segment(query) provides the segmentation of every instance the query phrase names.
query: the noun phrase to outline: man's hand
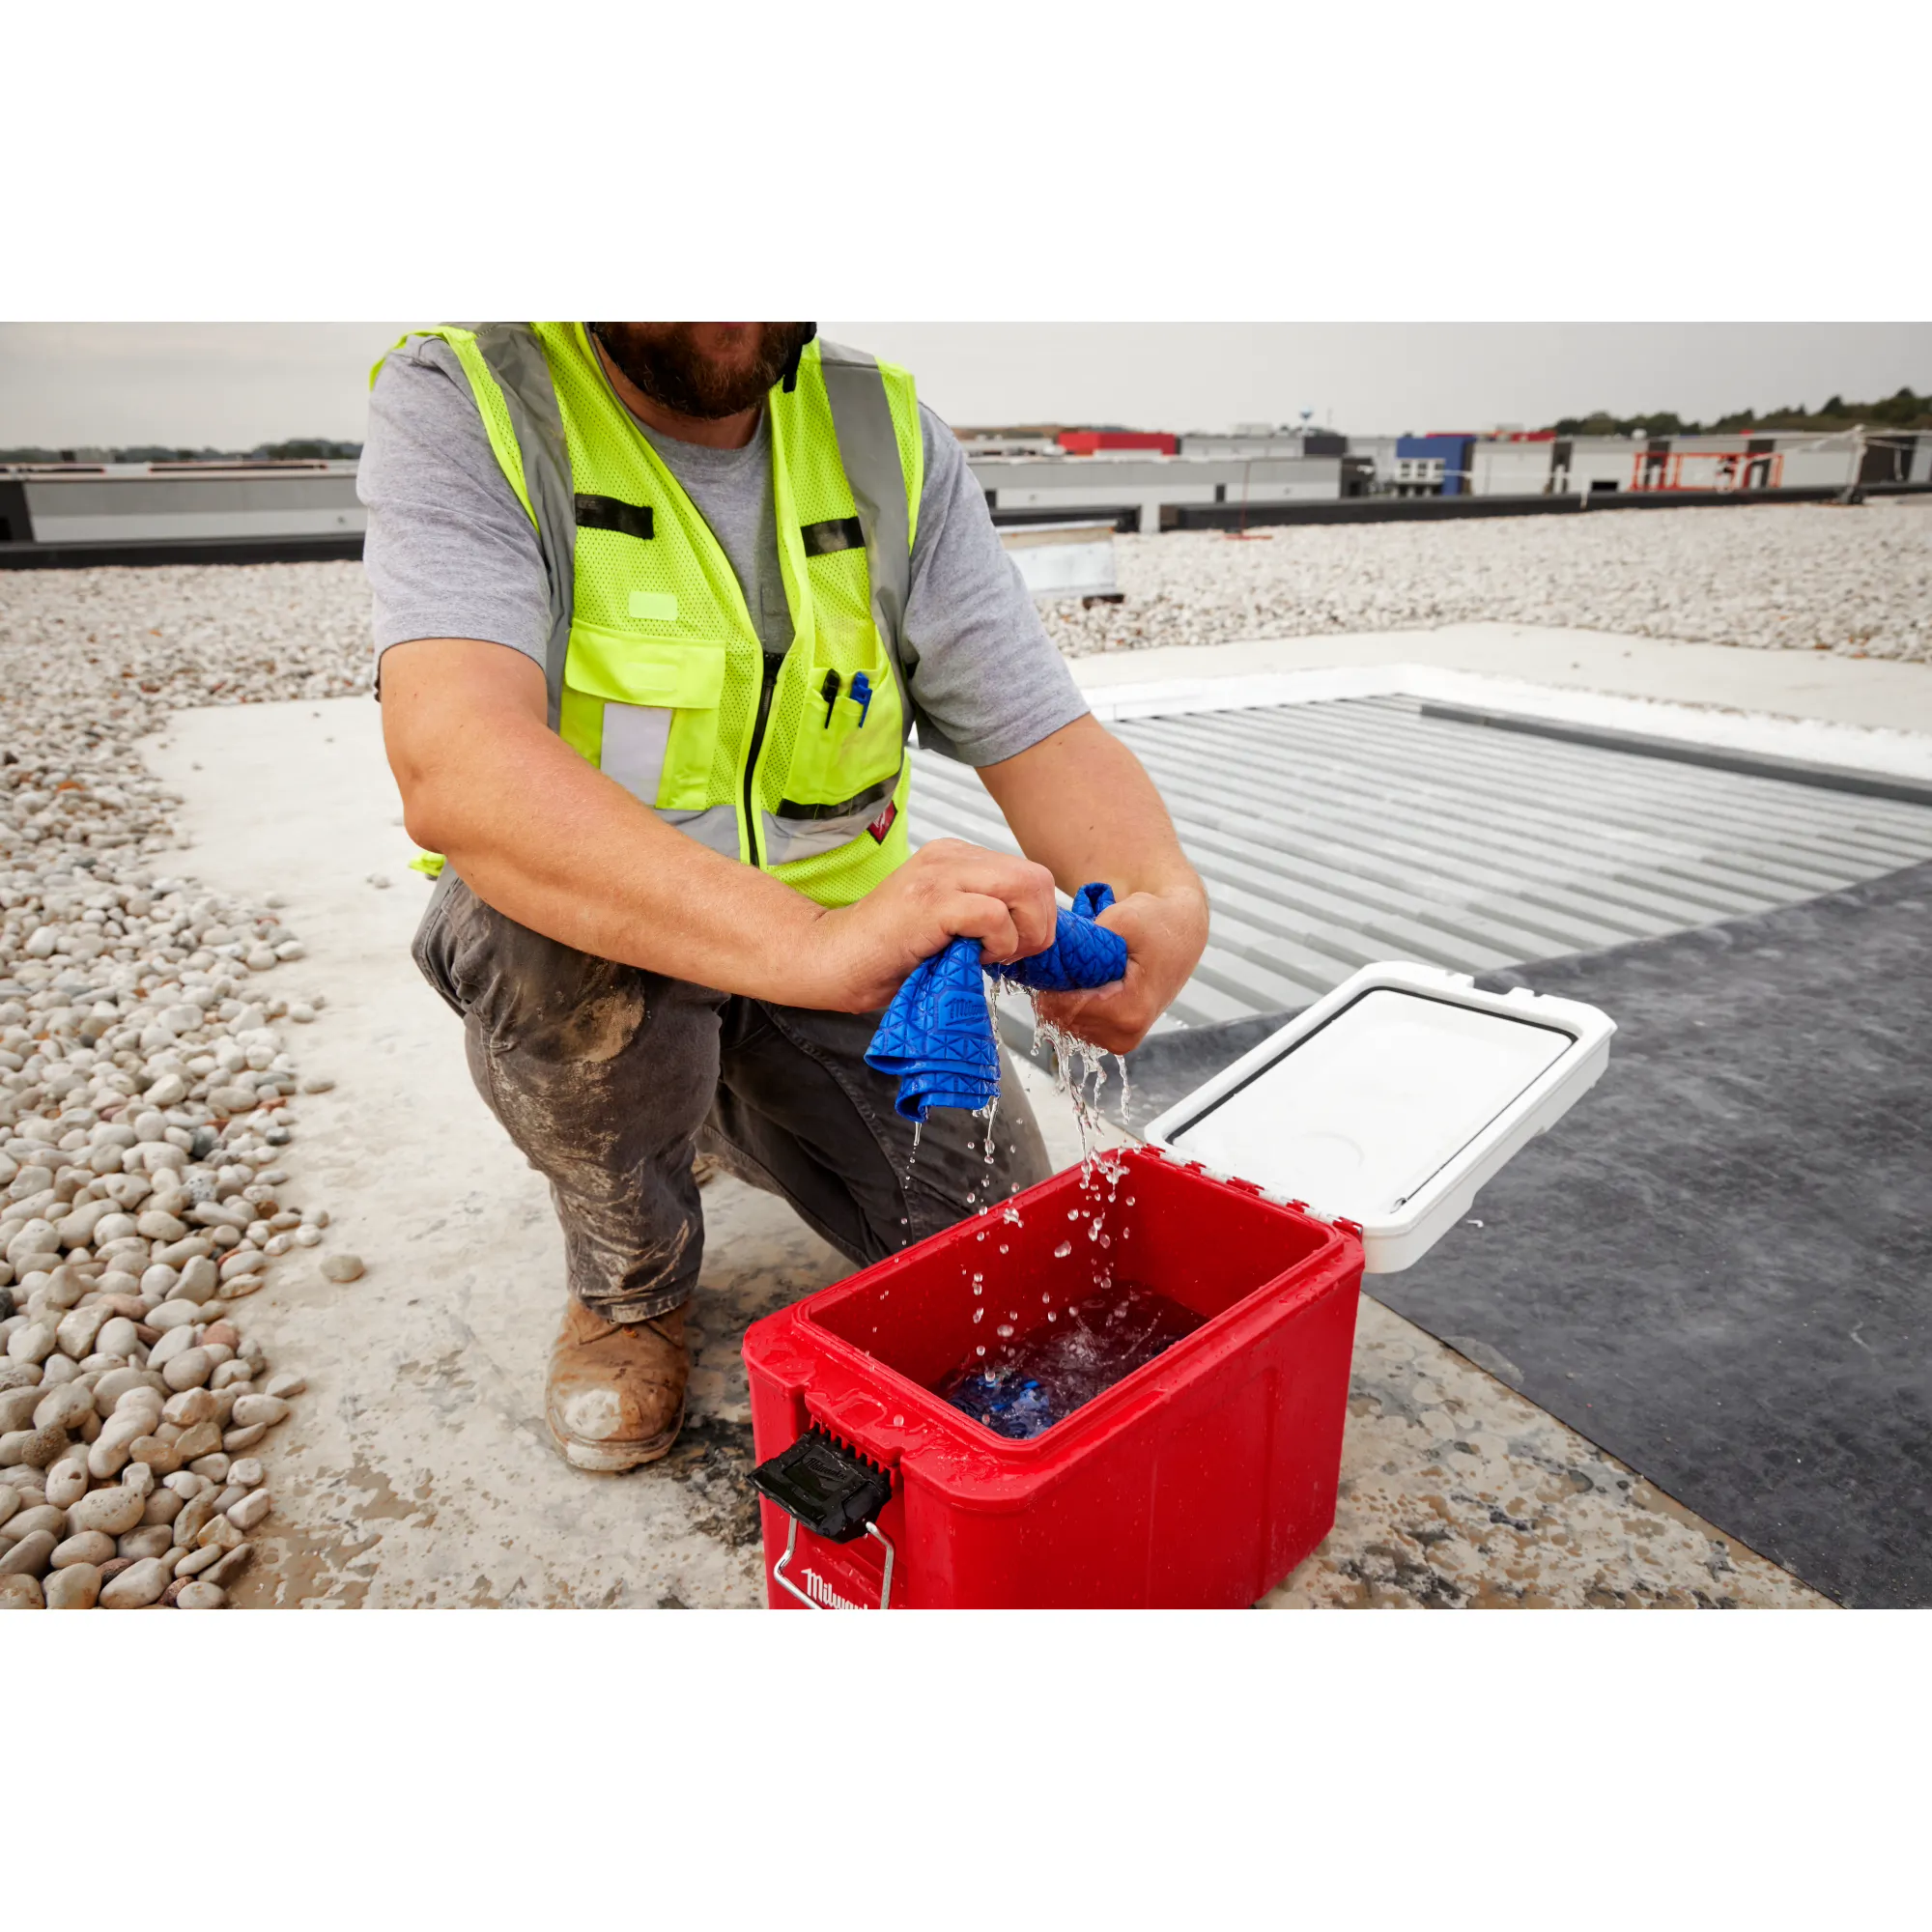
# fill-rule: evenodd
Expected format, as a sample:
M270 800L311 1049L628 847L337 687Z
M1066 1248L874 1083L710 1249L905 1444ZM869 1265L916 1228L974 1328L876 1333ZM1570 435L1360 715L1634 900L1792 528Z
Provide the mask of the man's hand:
M1128 958L1123 980L1092 991L1037 995L1036 1008L1042 1019L1106 1050L1123 1055L1136 1047L1185 983L1204 949L1208 933L1208 901L1199 888L1181 886L1165 893L1139 892L1118 901L1098 917L1098 923L1120 934L1127 943Z
M952 839L938 839L923 846L863 899L820 916L796 965L797 988L785 995L791 1004L861 1012L886 1006L914 968L960 936L980 940L985 964L1002 964L1039 952L1054 942L1057 919L1053 878L1046 867Z
M1111 885L1118 900L1098 921L1127 941L1129 959L1122 981L1109 988L1039 997L1038 1009L1045 1019L1110 1051L1124 1053L1135 1047L1186 981L1208 942L1208 908L1205 888L1180 850L1171 820L1150 779L1131 751L1089 715L1065 725L1024 753L981 770L981 777L1026 853L1046 865L1069 896L1090 881Z

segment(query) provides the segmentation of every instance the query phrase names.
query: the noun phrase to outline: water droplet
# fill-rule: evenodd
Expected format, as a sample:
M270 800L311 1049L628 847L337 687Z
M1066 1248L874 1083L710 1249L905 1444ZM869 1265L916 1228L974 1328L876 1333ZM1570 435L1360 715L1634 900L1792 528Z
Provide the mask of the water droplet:
M1055 1258L1065 1258L1070 1255L1072 1251L1072 1245L1070 1241L1064 1241L1054 1249Z
M975 1308L972 1314L973 1322L978 1325L983 1319L985 1312L984 1307Z
M1009 1323L999 1323L995 1331L1001 1338L1009 1338L1014 1332L1014 1327Z

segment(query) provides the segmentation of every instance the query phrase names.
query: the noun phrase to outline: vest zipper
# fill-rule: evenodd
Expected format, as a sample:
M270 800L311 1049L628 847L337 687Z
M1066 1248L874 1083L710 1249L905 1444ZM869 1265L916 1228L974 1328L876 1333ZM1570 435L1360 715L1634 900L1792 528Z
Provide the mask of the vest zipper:
M753 866L762 867L764 863L754 798L754 779L757 762L764 739L777 682L787 654L765 652L758 708L744 771L743 790L748 844Z

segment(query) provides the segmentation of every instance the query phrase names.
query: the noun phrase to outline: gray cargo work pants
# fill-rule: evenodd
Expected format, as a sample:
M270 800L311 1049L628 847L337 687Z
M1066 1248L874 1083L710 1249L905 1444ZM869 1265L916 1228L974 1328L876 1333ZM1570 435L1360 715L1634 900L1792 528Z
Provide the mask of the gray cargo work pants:
M412 946L417 967L464 1020L469 1067L482 1096L525 1157L548 1179L564 1235L569 1291L606 1321L637 1323L681 1305L692 1293L701 1261L703 1221L693 1152L710 1152L736 1177L786 1199L810 1226L856 1264L868 1264L1048 1176L1051 1163L1005 1049L990 1165L984 1122L957 1110L935 1110L919 1138L893 1107L897 1083L864 1064L878 1017L788 1007L721 992L592 956L530 930L483 903L453 874L444 875Z

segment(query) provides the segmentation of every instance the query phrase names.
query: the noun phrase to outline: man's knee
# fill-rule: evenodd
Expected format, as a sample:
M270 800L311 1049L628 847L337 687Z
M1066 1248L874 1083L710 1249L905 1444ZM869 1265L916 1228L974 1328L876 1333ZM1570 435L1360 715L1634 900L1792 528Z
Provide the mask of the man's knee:
M614 1060L634 1041L649 1018L652 975L574 949L519 923L484 903L459 880L454 880L429 911L412 951L420 971L493 1052L518 1052L539 1060L592 1065Z

